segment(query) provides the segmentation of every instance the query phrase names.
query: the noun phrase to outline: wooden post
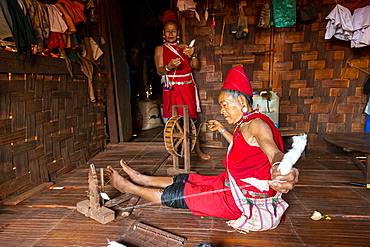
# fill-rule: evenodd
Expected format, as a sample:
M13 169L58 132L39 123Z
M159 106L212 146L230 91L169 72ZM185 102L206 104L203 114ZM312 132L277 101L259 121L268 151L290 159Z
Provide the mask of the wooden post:
M225 16L223 19L223 23L221 35L220 42L220 47L223 46L224 41L224 37L225 25Z
M186 27L185 22L186 20L184 16L181 16L181 36L182 36L181 40L182 38L181 42L183 43L187 43L186 40Z
M100 168L100 172L101 182L101 192L104 192L104 186L105 188L104 179L104 169L102 168Z
M173 161L173 168L175 171L179 170L179 157L177 155L173 154L172 153ZM177 115L177 107L173 106L172 109L172 117Z
M188 106L186 105L185 104L183 108L184 110L184 140L183 144L185 149L184 150L184 167L185 173L189 173L190 171L190 152L189 133L190 130L189 125L189 119Z
M273 50L274 48L274 28L275 27L271 26L270 33L270 49L269 66L269 75L268 88L266 89L272 89L273 81L273 72L274 54Z

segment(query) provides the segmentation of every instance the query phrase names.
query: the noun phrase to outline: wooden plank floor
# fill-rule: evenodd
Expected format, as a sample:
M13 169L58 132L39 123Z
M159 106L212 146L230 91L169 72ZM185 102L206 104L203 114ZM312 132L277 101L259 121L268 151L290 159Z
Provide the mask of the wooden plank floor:
M296 188L284 197L290 205L287 212L286 221L280 224L277 229L264 232L253 232L246 234L231 232L224 219L194 216L187 210L169 208L140 199L137 206L129 217L124 218L119 216L113 221L104 225L77 212L76 203L86 199L88 165L76 169L56 180L54 186L75 187L79 188L58 190L47 189L13 207L0 206L0 246L107 246L107 238L112 241L129 231L138 221L186 238L185 246L196 246L202 243L211 243L215 247L244 246L370 246L370 190L360 187L349 186L349 182L364 182L363 173L354 165L348 162L345 155L334 155L322 149L307 149L306 158L299 160L296 166L300 171L300 181ZM88 162L95 164L97 170L110 164L118 168L118 160L123 158L133 167L144 174L153 172L159 176L165 175L167 168L172 167L172 162L167 160L163 161L168 155L161 138L157 138L154 142L150 142L143 135L141 143L139 137L131 142L108 146L106 151L99 154ZM227 150L208 148L204 150L211 155L212 160L204 161L193 155L191 159L191 169L202 174L214 175L223 171L222 160ZM332 217L332 220L312 221L310 217L315 209ZM108 185L106 191L110 197L119 196L118 192Z

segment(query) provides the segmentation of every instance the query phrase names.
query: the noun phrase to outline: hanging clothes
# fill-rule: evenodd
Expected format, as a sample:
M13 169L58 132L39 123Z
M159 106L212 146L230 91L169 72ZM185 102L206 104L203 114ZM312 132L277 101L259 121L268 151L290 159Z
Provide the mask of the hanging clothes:
M100 48L99 46L91 36L90 38L90 42L93 55L93 60L96 61L103 53L103 52Z
M7 0L0 0L0 5L2 8L3 14L5 18L10 29L11 31L12 29L12 20L11 16L9 12L8 3L7 5Z
M177 7L181 12L184 11L188 10L191 11L195 11L196 7L196 3L192 0L178 0L177 3Z
M79 60L81 72L82 71L88 79L88 90L91 103L92 102L96 102L96 99L94 94L93 81L93 71L94 67L93 66L93 62L80 56L79 55L80 61Z
M45 6L37 1L38 0L24 0L27 11L31 21L35 37L35 39L37 47L37 52L41 52L44 48L44 38L48 38L49 34L49 25L50 27L47 11Z
M57 4L58 3L60 3L64 4L64 6L69 13L72 19L75 24L80 22L84 22L88 19L87 18L83 13L85 6L81 3L77 1L63 0L58 0Z
M80 46L80 42L79 41L76 33L72 33L74 34L69 35L70 44L69 48L74 49L78 48Z
M69 13L66 9L63 4L59 3L56 3L55 6L62 12L63 18L65 21L68 27L68 28L66 32L62 34L63 40L64 43L66 48L70 48L74 49L78 47L78 42L77 38L76 33L77 30L75 25L73 22L72 18L69 14ZM76 41L77 39L77 43Z
M268 0L264 5L260 15L259 21L257 25L257 26L261 28L270 29L271 15L271 13L270 4Z
M12 31L15 42L17 49L17 59L21 54L26 53L28 61L30 61L32 57L32 52L31 48L34 40L34 36L32 27L31 22L28 16L25 16L23 11L17 1L7 0L8 7L12 20L12 27L13 27Z
M352 15L349 9L339 4L338 3L325 19L328 19L328 24L327 22L326 28L325 39L329 39L333 37L333 36L340 40L349 41L352 39L353 31L354 29L352 23Z
M354 30L351 42L351 48L358 48L370 45L370 5L368 6L356 9L353 14L352 18L353 30Z
M76 32L76 28L71 17L66 9L63 4L56 3L55 6L59 9L62 14L63 19L64 19L66 24L68 27L67 31L66 32L67 34L71 34L75 32Z
M271 15L272 13L271 20L271 25L273 25L276 27L286 27L293 26L296 22L296 0L272 0L271 4L272 10Z
M49 36L47 40L47 48L50 49L55 49L60 48L61 50L65 49L65 45L62 36L62 34L58 32L50 32Z
M25 16L27 16L27 10L25 4L23 0L17 0L19 5L21 8Z
M14 40L13 37L11 29L9 26L8 22L3 10L4 8L2 2L0 2L0 45L7 45L8 42L12 42ZM7 4L4 5L6 5L5 7L7 8Z
M68 58L71 62L75 62L77 63L80 59L79 57L75 52L68 49L64 50L66 51L66 54Z
M61 57L63 57L65 61L67 70L69 71L71 77L75 76L73 74L73 68L71 60L69 58L65 49L64 49L62 50L61 51Z
M53 4L45 4L46 7L48 12L50 24L50 31L52 32L65 33L68 28L68 27L64 19L63 20L62 12Z

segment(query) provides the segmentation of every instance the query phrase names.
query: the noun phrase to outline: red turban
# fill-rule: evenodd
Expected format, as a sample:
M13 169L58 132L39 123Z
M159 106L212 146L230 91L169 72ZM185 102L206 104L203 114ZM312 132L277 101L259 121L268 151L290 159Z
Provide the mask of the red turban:
M176 13L174 13L174 12L170 10L166 10L164 13L162 20L163 27L168 21L172 21L176 23L177 25L178 23L178 19Z
M238 66L231 68L228 72L225 79L224 84L221 89L229 89L244 93L245 94L252 96L252 89L251 84L249 79L246 75L242 66L238 64Z

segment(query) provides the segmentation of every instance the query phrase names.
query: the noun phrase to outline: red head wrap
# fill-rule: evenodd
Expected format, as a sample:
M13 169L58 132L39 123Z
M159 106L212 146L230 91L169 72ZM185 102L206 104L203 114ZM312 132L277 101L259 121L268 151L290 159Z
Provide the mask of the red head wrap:
M229 89L244 93L245 94L252 96L252 89L251 84L249 79L246 75L242 66L238 64L238 66L231 68L228 72L225 79L224 84L221 89Z
M166 10L164 13L162 20L163 27L168 21L172 21L176 23L177 25L178 23L178 19L176 13L174 13L174 12L170 10Z

